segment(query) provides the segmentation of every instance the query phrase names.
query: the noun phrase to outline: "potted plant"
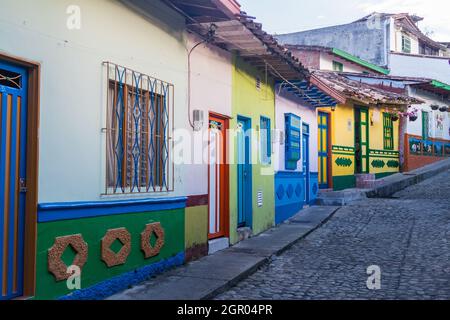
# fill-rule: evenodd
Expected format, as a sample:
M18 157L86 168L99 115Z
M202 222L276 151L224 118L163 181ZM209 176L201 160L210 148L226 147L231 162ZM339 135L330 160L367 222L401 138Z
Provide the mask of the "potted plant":
M392 121L396 122L397 121L398 121L400 117L399 116L397 113L391 113L391 117Z
M439 109L439 105L434 104L430 106L433 111L434 109L434 111Z
M418 118L418 109L415 107L410 106L406 112L399 114L403 117L408 117L411 122L413 122L417 120Z
M447 112L448 108L447 106L441 106L439 109L439 111L443 112Z

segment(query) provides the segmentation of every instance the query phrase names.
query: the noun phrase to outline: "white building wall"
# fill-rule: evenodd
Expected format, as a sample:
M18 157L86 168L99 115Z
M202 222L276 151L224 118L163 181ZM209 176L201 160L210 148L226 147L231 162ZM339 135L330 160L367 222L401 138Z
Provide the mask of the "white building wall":
M300 116L303 122L309 124L310 130L310 148L309 153L310 159L310 172L318 172L318 157L317 136L318 132L317 115L315 108L309 106L293 95L282 91L281 93L276 95L275 101L276 105L276 129L283 131L285 135L285 114L290 113ZM275 161L275 171L286 171L285 166L285 143L279 144L280 138L274 139L276 151L275 151L278 156L279 161ZM302 168L303 158L298 163L297 172L302 172Z
M137 14L118 1L98 0L79 0L75 3L81 8L81 30L69 30L66 25L69 16L65 10L75 2L69 0L42 0L38 1L17 0L13 1L2 1L0 13L0 50L5 53L39 62L42 68L41 73L39 187L39 202L90 201L106 199L100 195L105 191L105 134L101 132L105 125L106 102L105 98L106 84L102 62L110 61L174 84L175 88L175 128L187 127L186 95L187 89L187 56L184 35L184 18L180 16L158 1L145 2L149 12L157 12L159 18ZM175 192L168 195L185 195L184 185L186 181L181 167L175 169Z
M203 129L207 133L209 121L209 113L212 112L228 117L232 117L232 57L230 53L212 45L203 44L196 48L191 55L191 118L193 110L202 110L204 113L204 122ZM201 164L185 165L185 178L190 182L187 186L187 191L189 195L202 195L208 193L208 167L206 163ZM192 145L196 148L192 151L198 155L208 150L208 144L207 140L203 140L201 150L198 143ZM188 49L192 48L202 40L198 37L191 34L188 38ZM186 129L191 135L193 132L189 125ZM194 134L199 135L204 132Z
M333 61L335 61L343 64L343 72L361 73L365 71L372 71L363 67L350 62L346 60L331 54L327 53L321 53L320 56L320 70L331 71L333 71Z
M431 94L418 89L409 88L409 92L410 96L423 100L426 103L419 105L414 105L412 106L418 109L418 118L415 122L408 121L407 128L407 134L422 136L422 111L429 112L429 136L432 138L436 138L450 140L450 112L442 112L438 110L432 110L430 106L434 104L441 106L446 105L438 95Z
M390 55L390 63L391 75L395 76L416 77L428 78L438 80L445 83L450 83L450 58L422 56L411 56L392 53Z

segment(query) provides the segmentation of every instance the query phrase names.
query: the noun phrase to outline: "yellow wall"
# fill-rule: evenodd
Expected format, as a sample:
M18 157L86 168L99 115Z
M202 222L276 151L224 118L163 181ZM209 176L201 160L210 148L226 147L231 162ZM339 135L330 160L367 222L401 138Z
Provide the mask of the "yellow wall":
M208 241L207 237L208 233L208 205L204 206L199 206L186 208L185 213L185 248L188 249L192 248L196 246L206 244Z
M260 117L263 116L271 119L271 128L273 129L275 125L275 98L274 85L273 81L269 78L266 84L265 74L259 71L240 58L234 57L233 82L233 103L232 108L233 118L230 122L230 129L237 129L237 120L238 116L243 116L251 119L252 129L256 130L256 137L252 136L252 160L253 164L252 177L252 201L253 207L252 230L254 234L258 234L274 226L275 220L275 189L273 161L271 165L262 165L259 160L260 149L259 138ZM237 165L230 165L230 242L233 244L238 241L237 226ZM263 206L258 208L257 199L258 190L263 192ZM256 90L256 79L257 75L261 80L261 90ZM237 138L230 142L236 151L237 147ZM237 153L234 153L234 163L237 163ZM258 158L257 162L253 161Z
M399 172L399 166L397 165L399 160L399 125L400 121L393 122L394 132L394 146L393 150L384 150L383 129L383 112L387 112L388 108L375 109L371 107L369 114L369 118L373 121L373 125L370 125L370 131L369 135L370 141L370 162L369 160L370 173L375 174L379 177L393 173ZM384 165L380 165L384 163Z
M355 123L354 119L355 115L354 106L351 102L344 105L338 105L333 113L330 108L322 108L317 110L321 111L330 112L332 152L332 167L333 185L334 189L341 189L350 188L355 186L355 141ZM377 175L377 178L394 173L399 172L398 162L399 158L398 154L399 142L399 121L394 122L394 150L384 150L383 135L383 113L389 109L383 108L377 109L369 106L369 172Z

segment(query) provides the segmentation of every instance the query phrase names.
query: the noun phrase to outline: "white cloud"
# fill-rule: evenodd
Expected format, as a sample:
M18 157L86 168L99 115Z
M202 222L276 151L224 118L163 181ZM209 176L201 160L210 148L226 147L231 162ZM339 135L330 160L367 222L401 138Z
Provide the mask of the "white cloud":
M424 18L424 20L419 23L419 27L424 31L433 31L432 38L437 41L445 41L450 42L450 1L446 0L371 0L367 0L359 5L360 9L368 14L374 12L399 13L406 13L415 14Z

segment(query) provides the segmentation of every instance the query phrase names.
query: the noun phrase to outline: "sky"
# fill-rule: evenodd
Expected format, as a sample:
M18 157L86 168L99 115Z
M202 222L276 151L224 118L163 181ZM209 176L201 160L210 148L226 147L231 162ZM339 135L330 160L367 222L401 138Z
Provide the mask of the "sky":
M426 18L418 24L423 32L429 32L431 38L437 41L450 42L450 0L238 0L242 6L242 10L255 17L257 21L263 23L263 30L273 34L280 34L306 30L335 25L349 23L373 12L400 13L406 12Z

